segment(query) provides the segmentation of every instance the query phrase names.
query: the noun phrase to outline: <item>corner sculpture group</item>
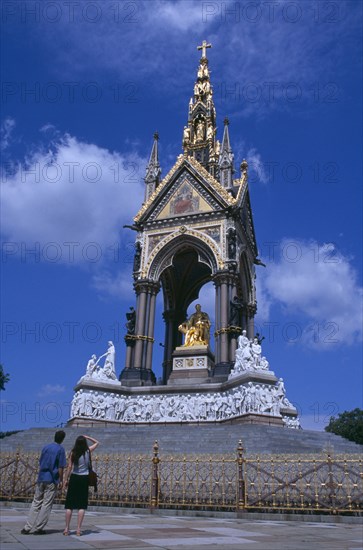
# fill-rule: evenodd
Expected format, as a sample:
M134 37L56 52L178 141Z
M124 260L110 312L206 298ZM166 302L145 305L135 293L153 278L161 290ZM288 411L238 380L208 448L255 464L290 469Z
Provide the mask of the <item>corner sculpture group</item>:
M262 347L259 339L256 335L253 339L249 340L246 331L244 329L238 339L238 347L236 351L235 364L229 376L231 378L245 371L262 370L269 370L269 363L266 358L267 357L262 356Z
M80 379L78 383L82 382L87 379L93 378L101 381L110 382L116 382L119 384L116 374L115 367L115 348L113 342L109 340L108 345L108 350L97 359L97 355L93 354L87 364L86 371L85 375ZM100 367L99 362L103 357L106 357L103 367Z

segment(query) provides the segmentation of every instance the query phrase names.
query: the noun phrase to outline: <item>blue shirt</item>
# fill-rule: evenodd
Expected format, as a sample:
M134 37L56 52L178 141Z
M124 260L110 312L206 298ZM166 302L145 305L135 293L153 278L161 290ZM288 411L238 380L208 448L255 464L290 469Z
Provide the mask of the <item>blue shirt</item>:
M60 444L53 442L53 443L46 445L42 450L39 462L39 466L38 482L51 483L59 484L59 468L64 468L66 465L66 458L64 448Z

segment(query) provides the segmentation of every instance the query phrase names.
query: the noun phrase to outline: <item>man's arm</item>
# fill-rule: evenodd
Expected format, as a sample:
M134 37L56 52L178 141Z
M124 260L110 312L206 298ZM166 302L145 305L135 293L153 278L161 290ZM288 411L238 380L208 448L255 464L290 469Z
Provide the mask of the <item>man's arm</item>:
M58 457L58 469L59 483L58 485L61 490L62 488L64 476L64 468L67 466L65 452L63 447L61 447Z
M42 459L44 452L44 448L43 448L39 457L39 467L41 464Z
M63 476L64 470L61 466L58 470L59 478L58 488L61 489L62 489L63 481Z

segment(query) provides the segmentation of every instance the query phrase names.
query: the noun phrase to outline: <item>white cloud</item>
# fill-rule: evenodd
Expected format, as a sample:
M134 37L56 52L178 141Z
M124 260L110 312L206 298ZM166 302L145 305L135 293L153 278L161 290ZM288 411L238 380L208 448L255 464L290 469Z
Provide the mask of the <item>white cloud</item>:
M16 123L14 119L10 117L7 117L2 124L0 130L0 147L1 151L5 151L8 148L11 141L11 135L16 125Z
M248 168L249 180L252 183L258 181L265 184L269 181L269 177L265 169L261 156L258 152L256 148L250 148L247 153Z
M256 287L257 311L257 315L256 319L258 323L262 323L269 320L270 316L270 312L272 304L272 300L264 284L264 275L262 272L263 268L259 268L258 273L257 271Z
M103 271L94 275L92 279L92 285L98 291L116 298L123 298L133 296L133 293L132 264L130 266L125 268L114 275L108 271Z
M363 289L358 285L357 275L348 258L338 251L334 244L319 244L315 241L308 242L295 239L286 239L281 242L279 257L270 263L266 259L267 267L265 271L260 270L257 282L257 288L263 304L261 317L266 316L273 305L279 305L283 313L306 320L306 329L310 331L304 333L303 342L311 343L319 349L327 349L326 343L347 344L352 344L362 339L362 303ZM316 337L311 338L311 329L315 331Z
M155 11L151 15L151 19L157 26L166 26L174 30L181 31L185 33L194 29L196 25L200 24L201 20L201 12L200 5L195 2L189 1L186 8L186 2L183 0L181 1L175 1L171 3L164 2L154 2Z
M58 384L54 385L50 384L46 384L41 387L38 396L41 397L53 395L63 393L65 392L66 388L65 386Z
M20 254L23 245L30 248L39 246L41 251L40 258L45 260L71 262L96 261L115 252L108 252L119 243L122 225L130 222L142 203L144 190L142 180L146 162L135 153L122 154L101 148L94 144L83 142L67 134L47 143L47 149L38 147L12 174L8 174L2 188L2 230L7 239L15 244Z
M48 123L44 125L39 129L40 132L45 133L50 131L51 132L58 132L56 128L53 124Z

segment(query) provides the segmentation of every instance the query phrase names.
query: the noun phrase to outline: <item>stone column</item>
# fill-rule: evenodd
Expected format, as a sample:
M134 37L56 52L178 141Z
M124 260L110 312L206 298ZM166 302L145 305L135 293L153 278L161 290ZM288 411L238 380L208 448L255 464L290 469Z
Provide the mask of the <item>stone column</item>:
M149 302L148 315L149 317L147 331L147 335L149 339L146 344L146 364L145 362L146 369L151 370L152 368L152 357L154 338L155 311L156 301L156 296L159 290L160 286L159 284L155 284L149 286L149 296L148 294Z
M220 326L220 284L218 279L214 279L215 291L215 334L216 332L215 339L215 362L217 365L220 361L220 337L218 333Z
M242 312L242 330L246 330L247 332L248 326L247 309L247 304L248 303L244 302L244 306Z
M256 313L257 309L256 303L249 303L247 306L247 335L249 339L253 338L255 334L254 333L254 317Z
M155 383L155 376L152 370L152 359L154 328L156 295L160 287L159 283L148 279L144 279L135 281L134 286L137 298L136 305L136 319L135 334L131 335L126 335L125 339L127 347L126 358L126 365L120 376L122 384L130 386L150 385Z
M171 309L163 311L163 317L165 324L164 352L163 371L163 383L166 384L172 369L172 361L171 357L173 341L173 321L175 314L175 310Z
M134 346L135 341L130 339L126 339L126 337L125 336L126 346L126 354L125 367L126 369L130 369L132 365L132 353Z
M124 338L126 346L125 370L134 368L134 352L136 340L135 337L136 327L135 323L135 329L133 334L127 334ZM139 308L139 299L140 297L138 293L136 293L136 298L135 321L136 324L136 320L137 312ZM121 379L122 374L119 378Z
M213 280L216 290L216 320L215 327L216 331L215 346L216 351L215 358L214 378L219 381L222 381L226 379L230 371L229 352L228 329L229 301L229 287L231 280L231 275L229 271L219 271L214 275Z
M221 282L221 292L220 315L221 315L220 320L221 330L223 331L220 336L220 359L221 363L227 363L229 359L228 355L228 333L224 331L228 328L228 312L229 308L228 291L228 284L227 279L228 278L224 277Z
M136 338L134 358L134 363L133 367L136 368L141 369L143 365L142 366L143 351L145 342L139 337L145 336L146 307L147 301L148 286L145 282L141 283L137 282L134 285L136 291L138 295L138 300L136 314L136 323L135 334Z
M229 335L229 361L233 364L235 361L235 354L237 347L237 343L238 337L241 331L241 330L236 329L234 330L230 330ZM232 302L235 296L238 296L237 287L237 276L232 283L230 289L230 294L229 301ZM240 314L240 322L235 325L240 326L242 320ZM229 302L229 313L231 311L231 307ZM230 316L229 319L230 322Z

